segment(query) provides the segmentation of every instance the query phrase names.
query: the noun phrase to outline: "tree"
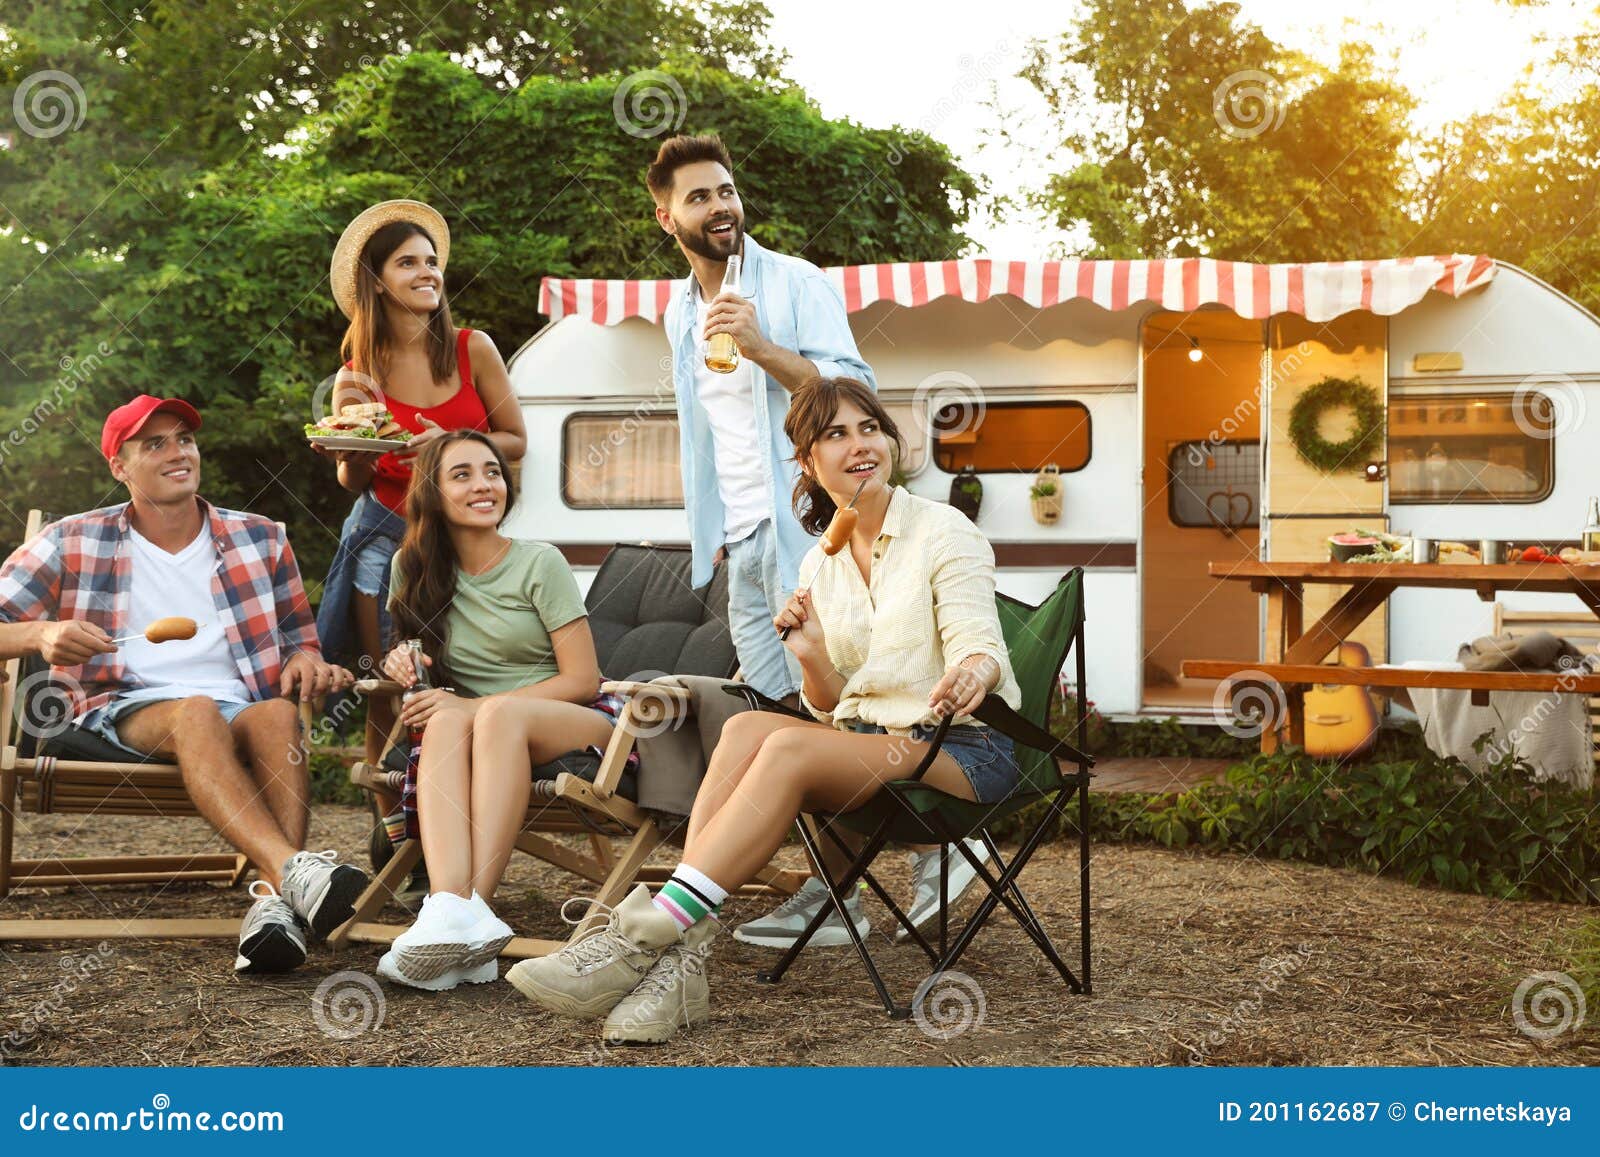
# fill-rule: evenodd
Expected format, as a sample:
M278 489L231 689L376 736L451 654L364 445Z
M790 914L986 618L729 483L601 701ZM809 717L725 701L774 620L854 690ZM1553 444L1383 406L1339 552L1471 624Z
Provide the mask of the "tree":
M1183 0L1090 0L1080 20L1055 43L1036 42L1023 73L1044 99L1071 167L1048 177L1031 199L1063 229L1087 229L1087 256L1124 258L1198 255L1256 261L1343 259L1385 253L1404 237L1405 142L1412 99L1400 85L1377 77L1370 49L1347 44L1334 70L1277 47L1260 29L1240 19L1236 3L1191 6Z
M330 298L326 265L341 228L366 205L391 197L416 197L438 206L453 226L448 288L457 322L487 330L507 356L538 329L537 289L543 274L645 278L683 276L684 261L654 222L642 175L659 142L652 130L721 131L733 147L751 231L764 242L823 264L942 258L966 246L960 229L978 189L942 145L922 135L827 121L801 93L715 68L688 65L639 77L529 77L512 91L440 54L413 52L343 78L328 94L329 109L294 126L279 158L250 155L201 175L166 215L147 208L113 254L61 254L0 237L0 284L26 286L9 298L5 358L0 358L0 398L12 399L8 428L38 427L16 446L1 441L13 519L32 504L60 511L118 499L95 449L102 414L136 392L178 393L203 406L208 496L285 516L309 576L324 573L348 499L310 457L300 434L316 383L334 373L344 321ZM644 82L667 100L638 106L630 99ZM61 292L37 293L40 263Z

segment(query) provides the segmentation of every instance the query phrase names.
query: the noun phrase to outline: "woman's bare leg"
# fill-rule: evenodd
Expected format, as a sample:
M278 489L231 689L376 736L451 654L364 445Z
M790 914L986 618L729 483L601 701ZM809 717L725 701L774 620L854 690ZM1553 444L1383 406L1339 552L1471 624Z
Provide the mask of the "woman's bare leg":
M513 696L495 696L480 706L473 728L470 791L472 887L486 900L493 897L525 819L531 787L531 768L572 750L594 745L604 750L611 737L613 726L595 710L569 702Z
M905 737L843 733L831 729L796 726L773 731L763 742L721 807L705 822L692 848L686 848L683 860L729 891L747 882L774 855L799 813L812 811L845 812L862 806L887 782L907 776L926 752L928 745ZM976 798L965 775L949 754L940 752L923 779L930 786L968 800Z
M838 733L825 725L772 713L751 711L735 715L725 724L719 741L711 757L692 809L685 841L685 857L695 847L699 833L728 800L749 768L761 746L769 736L786 729L804 729L817 733Z
M429 867L430 888L434 892L452 892L470 898L472 877L471 768L474 716L468 711L445 709L434 714L426 724L417 776L418 808L424 857Z

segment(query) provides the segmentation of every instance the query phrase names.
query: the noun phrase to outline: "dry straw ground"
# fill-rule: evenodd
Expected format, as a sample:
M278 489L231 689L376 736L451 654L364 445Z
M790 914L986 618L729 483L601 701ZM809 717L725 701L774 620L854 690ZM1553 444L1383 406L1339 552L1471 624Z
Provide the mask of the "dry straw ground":
M315 995L321 982L341 971L373 972L378 950L360 945L337 955L319 948L299 972L251 980L231 972L232 946L219 942L111 942L107 968L87 973L77 966L93 944L0 944L0 1055L23 1064L597 1065L943 1064L1288 1065L1325 1064L1600 1064L1600 1009L1590 1009L1589 1026L1540 1042L1518 1032L1510 1011L1511 996L1522 977L1554 968L1549 942L1584 917L1582 909L1547 903L1503 903L1316 867L1126 846L1105 846L1094 857L1094 996L1072 997L1002 912L961 966L982 992L966 1032L944 1038L886 1019L852 953L839 949L812 951L779 987L758 986L753 973L772 955L722 937L712 960L713 1021L668 1047L608 1051L598 1047L597 1027L546 1016L502 983L434 995L382 986L381 1020L351 1040L336 1040L317 1026ZM224 915L244 910L243 892L196 887L15 894L0 905L5 915ZM20 854L61 846L64 853L199 849L207 843L194 821L25 817ZM579 889L564 873L517 856L498 907L519 932L555 935L560 902ZM1030 870L1033 903L1066 951L1076 952L1076 858L1065 845L1046 848ZM318 806L312 844L356 856L365 845L367 814L352 807ZM886 913L868 900L890 985L905 995L919 980L920 953L885 942ZM731 922L751 917L761 902L731 903ZM930 1025L962 1008L951 1000L930 1011ZM906 869L896 866L892 887L906 888Z

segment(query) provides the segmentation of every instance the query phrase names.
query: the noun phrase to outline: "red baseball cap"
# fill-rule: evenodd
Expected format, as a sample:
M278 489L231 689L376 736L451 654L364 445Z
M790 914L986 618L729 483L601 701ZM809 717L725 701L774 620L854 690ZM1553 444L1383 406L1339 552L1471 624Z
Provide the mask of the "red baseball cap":
M201 427L201 418L197 410L188 402L173 398L164 399L145 394L116 409L108 416L103 426L101 445L102 453L108 460L114 457L125 442L136 435L151 416L159 412L173 413L187 423L193 431Z

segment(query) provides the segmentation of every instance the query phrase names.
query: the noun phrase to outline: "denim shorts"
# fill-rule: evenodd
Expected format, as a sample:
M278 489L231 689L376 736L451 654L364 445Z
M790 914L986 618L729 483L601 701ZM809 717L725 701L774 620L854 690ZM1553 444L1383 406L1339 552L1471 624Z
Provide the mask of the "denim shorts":
M393 556L398 552L393 541L375 534L354 553L352 581L356 592L369 597L377 597L390 573Z
M115 696L105 704L92 710L73 722L75 726L93 733L124 752L141 757L147 754L133 749L122 742L116 728L117 720L145 707L176 698L190 698L188 694L177 694L167 697L132 697L125 693ZM235 701L215 701L225 723L231 724L237 716L255 704Z
M951 725L940 751L950 755L963 771L979 803L996 803L1006 798L1016 789L1021 777L1012 738L987 726L975 725ZM930 742L936 725L920 725L911 729L909 737L923 743ZM885 727L857 722L855 729L864 734L887 734Z

